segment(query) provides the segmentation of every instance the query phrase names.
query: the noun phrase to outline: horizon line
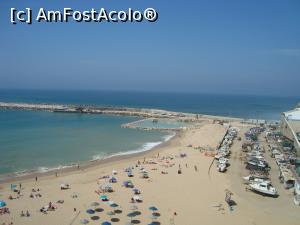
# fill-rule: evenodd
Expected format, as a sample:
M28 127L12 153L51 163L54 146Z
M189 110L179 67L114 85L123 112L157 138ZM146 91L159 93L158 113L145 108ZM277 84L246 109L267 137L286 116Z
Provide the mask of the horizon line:
M0 91L51 91L56 92L54 91L61 92L113 92L138 93L159 94L191 94L198 95L196 94L203 95L216 95L237 96L243 96L262 97L266 97L287 98L299 98L299 102L300 100L300 96L292 95L284 95L282 96L278 95L266 94L244 93L236 93L212 92L208 92L186 91L164 90L141 90L135 89L131 90L127 89L78 89L63 89L57 88L59 89L51 88L42 88L44 89L38 88L6 88L0 87Z

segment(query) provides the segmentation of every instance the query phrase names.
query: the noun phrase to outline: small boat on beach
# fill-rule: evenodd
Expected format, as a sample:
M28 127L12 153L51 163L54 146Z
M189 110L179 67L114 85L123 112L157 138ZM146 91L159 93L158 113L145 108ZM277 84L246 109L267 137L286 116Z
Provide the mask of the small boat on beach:
M295 205L300 206L300 195L295 195L294 197L294 201Z
M265 195L276 197L278 196L277 190L272 186L270 182L263 181L265 182L254 182L249 184L250 190L251 190L258 193Z
M253 158L261 160L264 160L264 158L263 154L258 153L254 152L250 152L252 153L247 153L247 155L250 159Z
M248 159L247 163L249 166L258 168L263 169L267 169L269 167L267 163L266 161L265 163L265 161L254 158L253 158L249 160Z
M264 182L271 183L271 182L267 177L261 176L250 175L242 178L245 180L245 181L259 183Z
M249 175L242 178L247 181L251 181L255 179L268 180L268 177L263 175Z
M228 165L229 161L227 158L223 157L220 157L222 158L218 158L220 159L218 160L220 164L223 164Z
M225 163L218 163L217 168L219 172L225 172L226 171L226 167L227 167Z
M215 159L220 160L218 159L223 158L229 155L229 152L220 152L215 155Z

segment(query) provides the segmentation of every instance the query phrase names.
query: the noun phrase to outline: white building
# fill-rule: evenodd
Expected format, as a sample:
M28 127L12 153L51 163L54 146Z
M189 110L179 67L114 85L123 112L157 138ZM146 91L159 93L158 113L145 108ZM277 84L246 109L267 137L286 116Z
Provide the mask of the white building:
M281 122L280 129L282 134L289 139L294 142L294 146L297 151L297 155L300 156L300 107L298 107L290 111L284 112L283 112L281 116Z

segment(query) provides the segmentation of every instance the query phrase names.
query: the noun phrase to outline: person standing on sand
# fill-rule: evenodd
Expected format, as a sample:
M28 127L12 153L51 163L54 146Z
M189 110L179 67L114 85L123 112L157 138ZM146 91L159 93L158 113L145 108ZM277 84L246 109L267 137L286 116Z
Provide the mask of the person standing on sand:
M194 168L197 173L197 166L195 164Z
M38 177L36 175L35 179L36 183L38 181Z
M181 165L179 163L178 174L182 174Z

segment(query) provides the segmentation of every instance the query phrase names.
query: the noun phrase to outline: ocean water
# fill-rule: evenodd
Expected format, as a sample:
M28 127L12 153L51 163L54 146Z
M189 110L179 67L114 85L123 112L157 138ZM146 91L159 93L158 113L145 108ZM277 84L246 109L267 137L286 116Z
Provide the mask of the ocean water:
M167 139L171 135L166 133L157 131L145 131L120 128L121 124L128 123L136 120L138 118L100 115L72 114L26 111L0 110L0 174L37 169L45 172L49 168L64 166L69 164L106 157L117 154L126 154L139 151L147 150ZM46 103L75 104L90 104L102 106L121 106L145 108L155 108L176 111L247 118L253 118L273 120L279 120L281 112L286 111L294 107L300 100L299 98L291 97L240 96L228 95L161 93L94 91L48 91L26 90L0 90L0 101L11 102Z
M279 120L281 112L286 111L294 107L300 101L300 97L278 97L260 96L238 95L203 94L166 93L127 92L107 91L49 91L27 90L0 90L0 101L26 102L37 103L51 103L74 104L93 104L103 106L123 106L145 108L155 108L176 111L226 116L257 119Z
M0 110L0 174L17 172L37 169L40 171L45 171L50 168L65 166L74 163L107 157L116 154L121 154L147 150L157 145L166 139L171 134L155 131L140 131L133 129L128 129L120 128L121 124L130 122L136 120L136 118L102 115L72 114L26 111Z

